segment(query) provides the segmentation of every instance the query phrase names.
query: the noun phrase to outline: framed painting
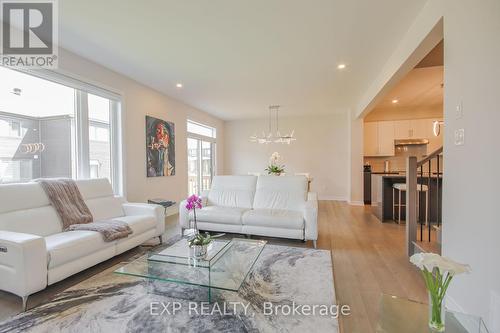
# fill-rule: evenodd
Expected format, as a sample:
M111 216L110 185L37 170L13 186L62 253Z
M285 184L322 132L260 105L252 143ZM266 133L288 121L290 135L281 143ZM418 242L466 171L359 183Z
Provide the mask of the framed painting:
M175 124L171 122L166 121L149 116L146 116L146 131L147 177L171 176L175 174Z

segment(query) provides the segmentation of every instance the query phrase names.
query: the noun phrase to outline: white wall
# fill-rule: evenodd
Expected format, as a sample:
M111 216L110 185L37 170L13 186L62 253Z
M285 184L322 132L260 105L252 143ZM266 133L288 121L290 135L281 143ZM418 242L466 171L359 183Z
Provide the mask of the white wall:
M452 283L449 295L467 312L479 314L486 319L491 332L500 332L500 220L498 205L500 194L500 179L498 170L500 163L500 154L498 134L500 121L500 38L500 0L465 0L459 1L447 0L444 16L445 56L445 121L446 127L444 148L445 180L444 179L443 233L444 255L471 265L473 274L458 277ZM454 131L460 128L465 128L465 146L454 146ZM455 109L459 102L463 104L464 114L463 118L457 119Z
M321 199L347 200L348 196L349 155L348 120L347 115L342 115L303 117L290 117L280 118L280 128L285 131L295 129L296 141L290 145L278 144L272 144L266 145L250 142L249 137L255 133L261 133L263 129L267 129L267 120L259 119L229 121L225 123L225 166L224 170L226 174L246 174L250 172L262 172L267 167L270 155L275 151L279 152L284 159L287 174L292 174L296 172L309 172L314 179L312 183L312 191L318 192Z
M124 102L122 108L125 123L124 130L124 146L125 192L129 200L143 202L150 198L159 197L179 201L187 195L187 162L186 121L189 118L216 127L218 136L217 153L217 160L218 172L222 174L223 162L223 143L224 130L222 121L196 109L171 98L149 87L143 85L129 78L119 74L64 50L60 50L59 57L59 67L62 72L72 74L84 80L117 90L122 93ZM145 121L146 114L175 123L176 174L174 176L146 178Z
M362 119L356 119L351 111L349 127L350 149L350 187L349 202L353 205L364 205L363 170L364 140L364 124Z
M432 29L443 18L445 54L444 115L446 128L444 140L444 162L445 166L443 196L443 254L457 261L470 264L473 273L456 277L450 285L447 307L482 316L491 332L500 333L500 266L498 257L500 253L500 221L497 207L498 203L500 184L498 169L500 162L497 134L500 121L500 65L500 45L498 35L500 28L500 0L449 0L441 1L429 0L399 46L363 98L355 112L360 116L379 98L385 84L409 68L408 64L423 55L414 53L416 48L428 48L429 39L424 37L432 30L432 40L439 39L439 29ZM465 128L465 146L454 146L454 130ZM457 120L455 109L462 102L465 114Z

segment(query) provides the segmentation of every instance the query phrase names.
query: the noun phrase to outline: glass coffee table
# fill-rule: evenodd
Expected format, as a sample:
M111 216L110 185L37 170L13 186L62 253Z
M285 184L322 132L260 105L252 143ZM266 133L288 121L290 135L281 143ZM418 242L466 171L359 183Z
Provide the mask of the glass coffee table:
M379 316L379 320L376 329L376 333L398 333L402 332L409 333L415 333L430 332L428 325L429 312L427 303L425 304L390 295L382 294L380 301ZM445 333L488 333L486 326L481 318L473 315L456 312L446 309L445 324Z
M208 288L208 301L212 302L212 289L223 290L237 292L247 277L266 245L266 241L235 238L231 240L215 240L209 245L206 256L202 259L195 259L192 251L187 244L187 240L184 238L168 247L157 249L117 269L114 273L139 277L154 280L184 284Z

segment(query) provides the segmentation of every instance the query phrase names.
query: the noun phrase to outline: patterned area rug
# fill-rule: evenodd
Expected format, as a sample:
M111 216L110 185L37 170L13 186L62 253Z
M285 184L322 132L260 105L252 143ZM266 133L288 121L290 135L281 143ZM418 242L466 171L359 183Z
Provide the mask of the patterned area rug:
M331 255L329 251L272 245L267 245L238 293L222 291L215 292L216 302L207 303L207 289L159 281L148 281L139 278L120 275L113 273L117 266L103 272L61 293L49 302L0 324L0 332L167 332L338 332L338 322L334 312L335 306L335 293L333 283Z

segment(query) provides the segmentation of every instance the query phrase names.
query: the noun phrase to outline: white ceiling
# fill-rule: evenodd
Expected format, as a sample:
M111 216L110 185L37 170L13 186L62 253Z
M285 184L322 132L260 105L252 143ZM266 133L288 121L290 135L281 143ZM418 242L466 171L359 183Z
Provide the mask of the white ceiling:
M409 72L379 103L372 112L382 109L395 108L419 108L438 107L443 105L443 94L444 70L444 66L433 66L435 67L416 68ZM392 103L393 100L397 100L397 103Z
M188 0L151 0L147 1L115 0L65 0L59 2L60 32L60 43L62 47L128 76L184 102L226 120L259 117L267 115L267 105L282 104L282 116L291 115L326 114L344 112L366 88L398 43L426 0L221 0L200 1ZM349 67L340 73L335 66L344 61ZM181 90L175 87L177 81L185 85Z

